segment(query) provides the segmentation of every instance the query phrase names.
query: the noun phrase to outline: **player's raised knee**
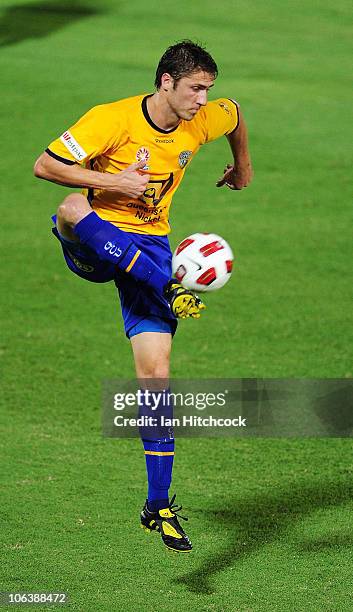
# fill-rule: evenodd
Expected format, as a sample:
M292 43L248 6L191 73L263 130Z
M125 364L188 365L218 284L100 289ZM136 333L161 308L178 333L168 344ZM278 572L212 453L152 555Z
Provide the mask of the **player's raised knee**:
M82 194L74 193L67 196L64 201L60 204L58 208L57 215L59 222L65 223L71 225L75 225L82 219L89 214L92 210L86 198Z

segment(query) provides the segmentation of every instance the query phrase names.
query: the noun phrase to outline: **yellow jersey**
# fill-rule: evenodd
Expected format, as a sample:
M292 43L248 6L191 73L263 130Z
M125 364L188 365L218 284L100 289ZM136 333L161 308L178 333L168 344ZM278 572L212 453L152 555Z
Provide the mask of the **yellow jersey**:
M145 160L144 170L151 176L143 196L136 199L102 189L85 189L84 193L96 213L102 218L112 223L125 231L143 234L166 235L170 230L168 218L172 198L182 179L187 165L202 145L231 132L238 126L239 120L238 106L234 101L222 98L209 102L199 110L191 121L182 120L174 129L167 131L161 129L154 124L147 111L147 95L141 95L97 106L88 111L82 118L48 146L47 153L65 163L78 163L98 172L118 173L137 161Z

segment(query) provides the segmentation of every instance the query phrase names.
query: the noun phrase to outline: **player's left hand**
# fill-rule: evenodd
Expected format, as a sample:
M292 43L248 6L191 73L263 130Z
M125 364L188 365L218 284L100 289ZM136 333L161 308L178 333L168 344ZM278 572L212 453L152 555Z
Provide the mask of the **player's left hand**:
M251 164L249 163L243 166L245 167L235 166L228 163L224 171L223 176L217 181L216 186L221 187L225 185L229 188L233 190L240 190L248 186L251 181L252 177L252 171Z

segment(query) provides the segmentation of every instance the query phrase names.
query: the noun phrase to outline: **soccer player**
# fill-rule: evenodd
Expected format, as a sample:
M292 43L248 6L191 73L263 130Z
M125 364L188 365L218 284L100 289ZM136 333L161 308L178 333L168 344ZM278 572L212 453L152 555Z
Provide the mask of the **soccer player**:
M227 137L233 157L233 163L227 165L217 187L225 185L233 190L240 190L250 184L252 173L245 123L237 103L230 99L223 98L208 102L207 98L218 73L216 62L203 47L186 40L167 48L160 60L156 71L155 92L136 96L92 108L48 147L35 163L35 176L84 191L69 194L58 208L53 232L60 242L67 265L78 276L94 282L114 281L119 292L126 335L131 341L137 379L169 379L169 366L172 338L176 330L178 318L198 318L204 306L199 298L171 278L171 253L167 236L170 230L168 215L172 198L182 179L186 168L201 146L223 135ZM161 431L155 438L143 439L148 479L148 496L141 514L141 525L146 529L159 531L166 546L181 552L189 552L193 546L179 523L174 498L169 499L174 453L174 440L171 432Z

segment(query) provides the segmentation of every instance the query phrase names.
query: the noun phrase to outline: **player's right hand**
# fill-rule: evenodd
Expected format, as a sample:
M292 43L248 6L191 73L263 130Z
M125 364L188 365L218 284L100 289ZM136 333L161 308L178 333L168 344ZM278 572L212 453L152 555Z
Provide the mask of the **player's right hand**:
M172 279L167 284L164 290L165 297L170 305L172 311L177 318L200 318L200 312L206 308L205 304L201 300L200 298L191 291L185 288L179 283L176 280Z
M144 159L129 166L124 170L116 174L112 175L111 183L109 186L109 191L115 191L132 198L137 198L142 196L147 187L150 178L149 174L141 171L147 163Z

